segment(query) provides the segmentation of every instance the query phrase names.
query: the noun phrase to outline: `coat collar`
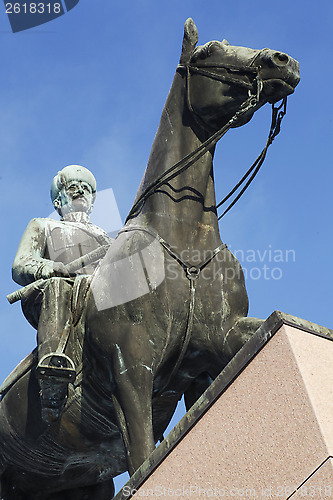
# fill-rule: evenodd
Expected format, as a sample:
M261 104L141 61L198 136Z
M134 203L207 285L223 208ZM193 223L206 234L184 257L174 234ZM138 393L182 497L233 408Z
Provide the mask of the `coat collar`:
M61 218L61 221L70 222L82 223L86 224L90 223L90 220L88 214L84 212L70 212L66 214Z

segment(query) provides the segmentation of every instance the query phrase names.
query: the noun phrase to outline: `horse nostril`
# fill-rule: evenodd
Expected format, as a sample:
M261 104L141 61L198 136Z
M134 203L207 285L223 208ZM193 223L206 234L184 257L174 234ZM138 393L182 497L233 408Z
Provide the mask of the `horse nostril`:
M289 62L289 58L287 54L279 52L275 52L272 57L274 64L276 64L278 66L284 66Z

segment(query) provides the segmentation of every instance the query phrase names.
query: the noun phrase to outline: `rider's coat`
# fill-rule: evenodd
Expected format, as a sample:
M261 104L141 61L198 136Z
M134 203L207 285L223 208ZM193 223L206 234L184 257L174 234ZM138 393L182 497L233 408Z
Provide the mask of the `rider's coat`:
M47 218L36 218L31 221L23 235L14 261L12 272L14 280L21 285L26 285L35 281L40 278L43 278L43 268L50 266L52 261L67 264L82 256L84 256L102 245L109 245L112 241L105 231L90 223L88 215L83 212L73 212L65 215L60 221ZM92 274L96 264L92 264L77 271L76 274Z

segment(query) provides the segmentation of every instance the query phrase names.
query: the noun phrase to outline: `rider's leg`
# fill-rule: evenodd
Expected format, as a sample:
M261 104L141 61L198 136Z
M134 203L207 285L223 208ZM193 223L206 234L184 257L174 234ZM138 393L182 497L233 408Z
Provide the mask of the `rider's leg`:
M67 397L68 383L72 380L74 375L73 364L69 358L64 353L66 343L66 339L69 334L71 313L72 285L72 281L61 278L50 278L43 290L43 298L40 311L37 336L38 346L38 364L36 373L40 383L42 398L42 416L45 421L49 422L59 418Z
M68 320L70 320L71 314L72 282L69 280L61 278L50 278L43 290L43 299L39 316L37 340L39 348L39 358L45 355L56 351L58 347L60 338Z

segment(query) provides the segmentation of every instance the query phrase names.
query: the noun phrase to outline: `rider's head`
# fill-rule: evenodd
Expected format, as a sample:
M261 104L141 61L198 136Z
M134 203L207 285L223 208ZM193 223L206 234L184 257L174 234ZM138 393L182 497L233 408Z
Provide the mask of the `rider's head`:
M92 173L84 167L77 165L71 165L62 169L53 179L51 187L51 198L54 207L60 215L64 215L70 212L84 212L89 214L92 210L96 195L96 181Z

